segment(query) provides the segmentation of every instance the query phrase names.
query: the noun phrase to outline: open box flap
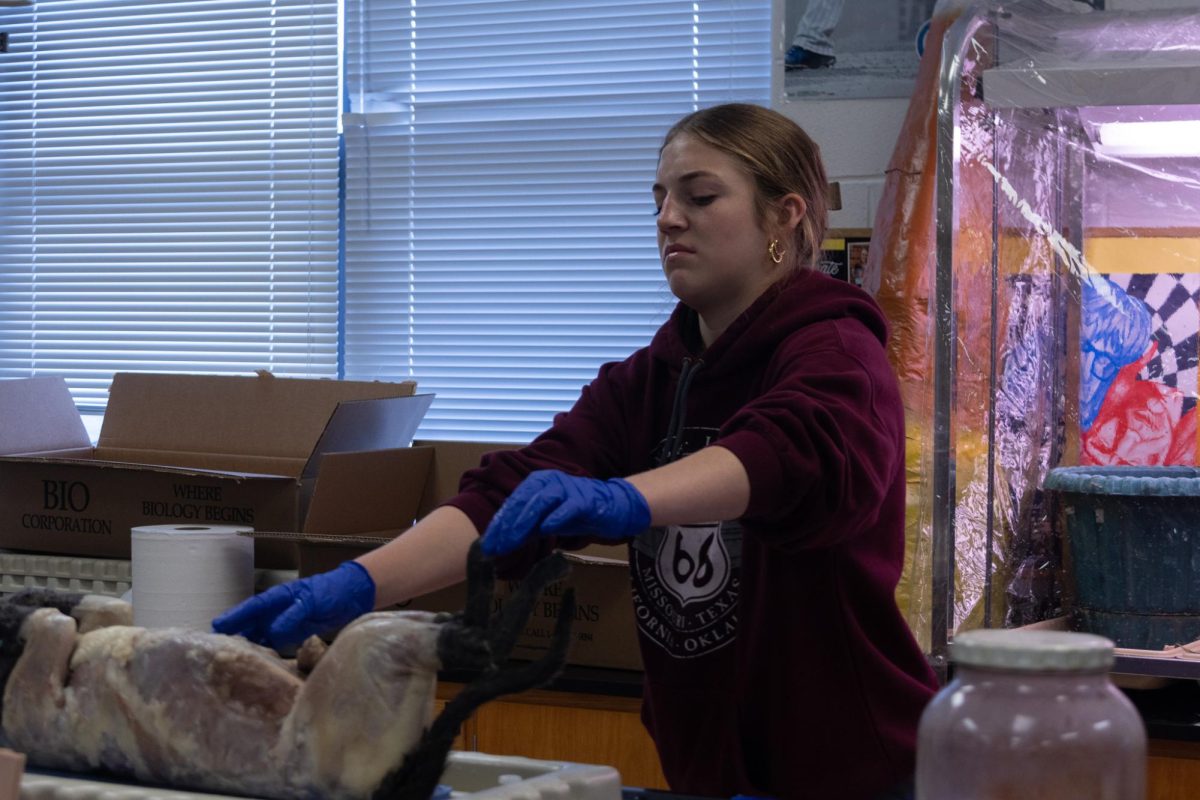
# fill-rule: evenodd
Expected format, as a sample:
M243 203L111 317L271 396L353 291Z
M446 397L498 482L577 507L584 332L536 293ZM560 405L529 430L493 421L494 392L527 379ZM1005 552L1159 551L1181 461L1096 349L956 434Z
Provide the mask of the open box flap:
M71 450L90 448L91 444L89 436L64 379L56 375L23 379L0 380L0 453L8 454Z
M363 400L409 396L415 392L415 382L390 383L278 378L266 372L255 376L180 375L145 373L116 373L110 389L110 399L99 437L99 446L119 449L238 454L284 458L308 459L340 401Z
M332 453L376 450L386 448L402 448L410 445L418 427L433 399L433 394L417 395L361 401L344 401L337 405L324 428L302 472L302 477L308 479L315 478L319 473L323 456Z

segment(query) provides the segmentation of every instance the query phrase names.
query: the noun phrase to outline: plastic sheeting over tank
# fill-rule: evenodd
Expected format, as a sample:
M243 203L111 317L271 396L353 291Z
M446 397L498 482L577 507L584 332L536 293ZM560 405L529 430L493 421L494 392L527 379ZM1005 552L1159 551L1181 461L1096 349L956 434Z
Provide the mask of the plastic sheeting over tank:
M984 5L939 5L932 33L946 31L939 63L928 53L888 176L874 232L866 280L893 323L892 359L904 389L909 431L909 560L898 598L919 638L938 657L952 630L982 626L1016 626L1062 614L1062 542L1043 483L1050 468L1065 464L1197 464L1197 344L1200 320L1200 19L1194 12L1093 12L1084 4L1019 1Z

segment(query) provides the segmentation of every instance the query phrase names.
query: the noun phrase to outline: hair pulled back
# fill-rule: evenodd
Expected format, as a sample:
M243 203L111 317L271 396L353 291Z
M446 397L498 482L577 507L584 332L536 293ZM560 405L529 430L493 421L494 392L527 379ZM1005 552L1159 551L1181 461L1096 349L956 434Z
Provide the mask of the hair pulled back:
M757 105L735 103L715 106L694 112L678 121L665 135L662 148L681 134L687 134L731 156L745 168L756 184L756 214L764 228L772 206L787 194L795 193L805 200L808 209L796 231L794 244L798 257L797 263L802 269L815 266L828 223L827 178L818 146L799 125L780 113Z

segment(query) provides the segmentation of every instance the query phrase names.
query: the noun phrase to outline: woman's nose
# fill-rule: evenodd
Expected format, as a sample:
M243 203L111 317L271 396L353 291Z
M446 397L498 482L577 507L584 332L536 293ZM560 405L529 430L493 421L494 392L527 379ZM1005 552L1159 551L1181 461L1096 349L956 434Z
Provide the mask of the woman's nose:
M684 224L684 218L673 199L668 195L661 204L657 218L657 223L659 230L666 231L679 228Z

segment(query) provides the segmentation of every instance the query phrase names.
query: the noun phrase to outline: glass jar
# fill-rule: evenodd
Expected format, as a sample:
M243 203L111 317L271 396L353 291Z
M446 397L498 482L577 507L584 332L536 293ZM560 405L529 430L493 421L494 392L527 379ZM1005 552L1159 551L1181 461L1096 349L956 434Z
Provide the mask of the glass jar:
M916 780L916 800L1030 800L1037 797L1058 800L1143 800L1145 795L1146 733L1135 706L1109 681L1108 670L1113 660L1113 642L1096 635L1066 632L988 629L961 633L949 646L955 667L953 678L928 704L919 723Z

